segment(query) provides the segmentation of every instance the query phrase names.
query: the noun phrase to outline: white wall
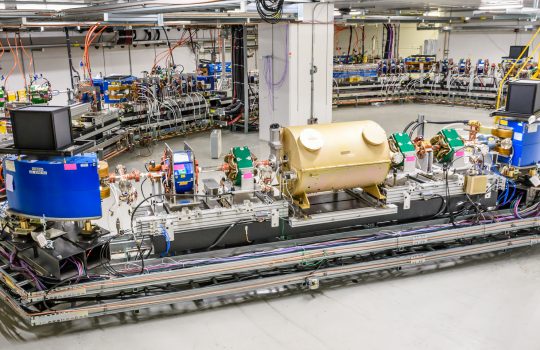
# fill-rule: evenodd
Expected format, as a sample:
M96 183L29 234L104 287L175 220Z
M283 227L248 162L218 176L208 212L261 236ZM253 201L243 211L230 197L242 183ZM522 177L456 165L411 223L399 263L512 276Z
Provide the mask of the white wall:
M67 52L67 47L46 48L41 51L33 51L35 74L41 74L51 82L53 90L64 91L71 86L69 75ZM123 48L117 46L113 48L90 48L90 58L93 77L100 73L105 75L116 74L130 74L129 55L127 45ZM149 71L153 65L155 55L168 50L165 45L144 47L144 45L139 45L131 48L132 75L141 76L141 71ZM194 55L189 47L183 46L176 48L173 52L175 63L183 65L186 72L195 72L196 67ZM12 91L24 88L24 80L18 67L8 79L6 89ZM7 48L0 60L0 74L7 76L13 65L13 57ZM82 69L80 65L82 58L83 50L78 47L72 47L72 53L74 66L82 76ZM64 105L68 102L66 93L62 93L54 97L51 104L56 105ZM171 42L179 37L179 32L171 29L169 36ZM27 76L29 72L29 59L23 55ZM251 58L248 62L250 70L255 68L255 58ZM200 54L200 58L210 59L210 52L206 51ZM208 32L198 32L198 37L209 37ZM230 51L226 50L226 60L230 60ZM0 81L1 86L5 81ZM27 50L29 55L31 50Z
M283 126L305 125L311 115L311 71L312 47L314 51L313 60L318 72L314 74L314 86L313 116L318 119L319 123L330 123L332 119L332 87L333 25L329 24L333 18L333 3L328 3L302 4L306 15L304 19L306 23L290 23L268 24L264 23L259 25L259 50L258 55L260 71L259 104L260 117L259 138L268 141L270 124L277 123ZM277 84L283 76L283 84Z
M381 47L382 30L383 26L379 24L364 25L365 40L364 45L365 54L371 57L377 56L381 56L382 46ZM334 37L334 55L346 55L348 50L350 31L349 27L347 27L338 32L339 29L337 27ZM351 54L355 48L360 53L362 49L362 32L361 25L358 26L353 27L353 32ZM358 37L358 43L356 42Z
M455 31L450 32L449 57L457 60L461 58L470 58L473 62L481 58L488 59L492 62L500 62L501 58L508 55L510 45L525 45L535 32L523 31L516 33L511 30L479 30ZM399 46L399 57L405 57L415 54L422 54L425 39L437 39L437 56L439 60L443 57L444 43L444 34L434 30L425 30L417 31L415 23L401 23L400 27ZM366 54L373 56L382 56L382 38L383 24L365 24L365 46ZM334 51L339 56L347 53L349 38L349 29L347 28L335 35ZM361 39L361 31L360 26L352 29L357 31ZM355 47L356 36L353 31L353 47ZM531 48L536 44L540 42L540 35Z
M399 28L398 56L405 57L416 54L422 54L423 50L424 40L431 39L436 39L440 36L437 30L425 30L417 31L415 23L400 23ZM365 24L365 41L364 45L366 54L371 57L381 57L383 48L382 38L384 25L380 24ZM336 55L347 55L350 33L349 28L345 28L334 36L334 51ZM361 26L353 27L353 33L352 48L358 47L360 51L362 46L361 41ZM358 46L356 43L356 36L355 31L357 32L359 41Z
M535 32L524 32L514 33L512 30L504 31L499 30L495 31L475 31L469 30L467 31L458 31L450 32L449 49L448 57L456 60L462 58L469 58L474 62L479 59L488 59L492 62L500 62L502 57L507 56L509 52L509 47L513 45L525 45ZM439 37L437 57L442 59L444 47L444 35L442 32ZM537 38L535 44L540 42L540 38ZM530 52L533 50L531 46Z
M399 53L400 57L406 57L417 54L423 54L424 41L427 40L439 39L439 32L436 30L417 30L417 26L416 23L404 23L400 25L399 49Z

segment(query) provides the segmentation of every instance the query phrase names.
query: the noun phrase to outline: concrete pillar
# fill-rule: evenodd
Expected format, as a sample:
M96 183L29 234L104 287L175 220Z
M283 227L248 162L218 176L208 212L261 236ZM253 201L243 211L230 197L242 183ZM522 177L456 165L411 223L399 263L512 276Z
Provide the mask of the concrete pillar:
M259 40L258 60L260 85L259 92L260 128L259 135L261 140L269 140L269 126L274 123L278 123L283 126L302 125L307 124L312 116L317 119L319 123L330 123L332 119L333 28L333 3L307 3L299 5L299 23L260 24L258 32ZM314 66L313 81L312 85L312 66Z

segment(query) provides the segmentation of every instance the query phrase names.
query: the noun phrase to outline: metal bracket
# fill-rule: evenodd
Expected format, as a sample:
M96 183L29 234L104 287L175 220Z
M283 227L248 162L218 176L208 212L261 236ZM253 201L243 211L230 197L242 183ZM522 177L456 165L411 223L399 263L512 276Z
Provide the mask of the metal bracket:
M410 209L411 205L411 194L409 192L405 191L403 192L404 198L403 209L406 210Z
M306 280L306 284L309 290L315 290L319 288L320 286L320 282L318 278L307 278Z
M271 213L271 227L279 227L279 218L280 220L279 213L279 209L273 209Z

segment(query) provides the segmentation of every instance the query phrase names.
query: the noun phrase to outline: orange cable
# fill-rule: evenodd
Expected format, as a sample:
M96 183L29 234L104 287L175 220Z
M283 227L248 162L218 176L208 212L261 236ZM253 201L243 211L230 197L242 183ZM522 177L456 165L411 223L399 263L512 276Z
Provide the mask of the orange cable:
M29 70L27 71L32 72L33 70L33 57L27 53L27 52L23 44L19 33L18 35L19 43L25 56L29 59Z
M11 53L13 57L13 64L11 70L9 71L7 76L4 82L4 87L6 90L8 80L11 75L16 68L17 64L17 60L15 59L15 55L13 52L13 50L10 43L8 34L9 33L5 32L6 38L7 43Z

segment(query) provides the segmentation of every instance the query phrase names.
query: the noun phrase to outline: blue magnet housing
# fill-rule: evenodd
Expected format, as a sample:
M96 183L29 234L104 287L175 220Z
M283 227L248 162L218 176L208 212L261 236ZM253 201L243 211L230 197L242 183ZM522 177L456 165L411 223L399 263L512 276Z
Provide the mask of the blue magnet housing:
M221 73L222 71L222 64L220 63L216 63L212 64L208 64L207 69L208 67L208 74L211 75L215 74L216 73ZM232 72L232 63L230 62L225 62L225 72L228 73Z
M537 125L530 125L526 122L522 121L507 119L501 119L498 124L511 128L513 131L512 143L513 153L511 157L499 157L499 161L517 167L526 167L533 166L540 162L540 130Z
M4 174L8 204L10 209L18 213L31 216L44 217L50 219L77 219L101 217L100 183L98 173L98 160L96 154L85 154L80 156L66 157L53 157L46 160L39 160L24 156L19 159L15 157L7 157L4 161Z
M173 174L174 178L175 190L177 194L182 194L194 191L194 166L193 155L191 151L178 151L173 154Z
M111 97L109 93L109 86L112 86L116 84L126 86L133 84L137 79L136 77L132 76L111 76L103 79L102 84L101 82L100 88L104 96L103 99L105 103L110 104L127 102L128 100L126 97L118 98Z

